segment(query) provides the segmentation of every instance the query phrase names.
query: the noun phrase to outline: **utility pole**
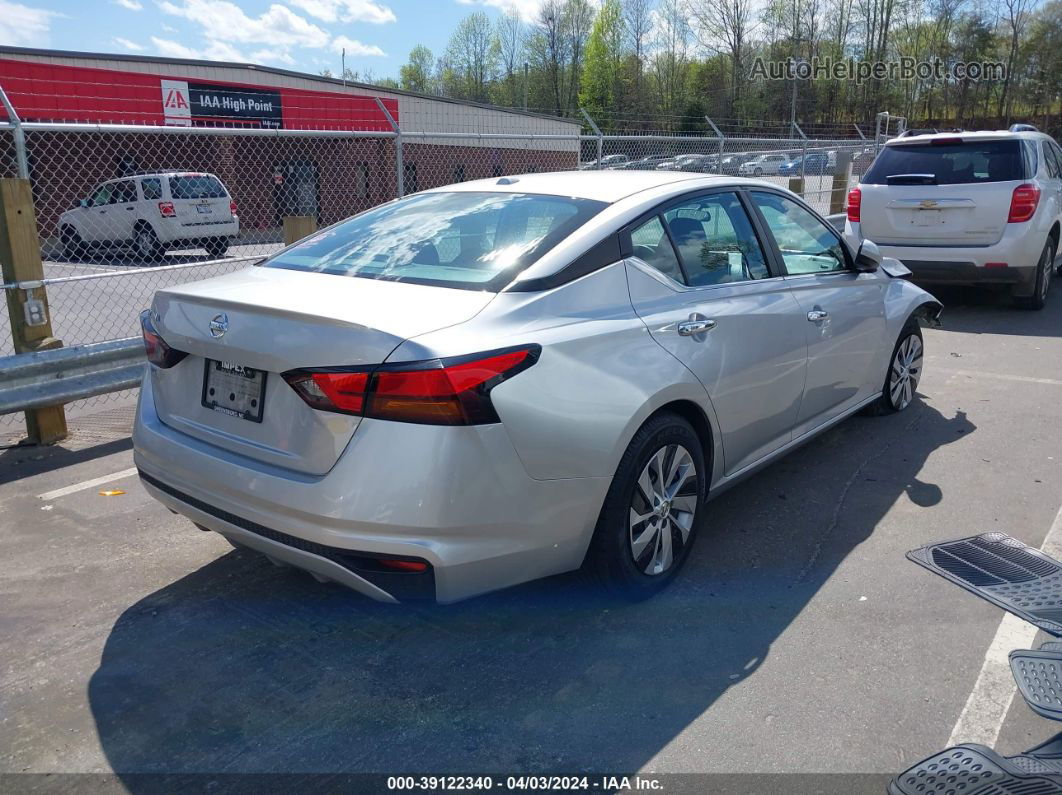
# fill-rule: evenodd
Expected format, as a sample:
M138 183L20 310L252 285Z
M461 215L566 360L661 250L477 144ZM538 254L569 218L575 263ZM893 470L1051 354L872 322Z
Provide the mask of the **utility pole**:
M343 47L341 55L341 76L344 88L346 87L346 78L345 55L345 47Z

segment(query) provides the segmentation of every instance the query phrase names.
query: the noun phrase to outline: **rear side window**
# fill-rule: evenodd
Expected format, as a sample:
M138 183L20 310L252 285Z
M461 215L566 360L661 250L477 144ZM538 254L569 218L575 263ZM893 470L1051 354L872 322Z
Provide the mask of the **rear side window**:
M498 290L607 205L603 202L559 196L480 192L429 192L382 205L322 231L262 264L266 266L356 277L481 290Z
M141 183L144 199L149 200L161 199L161 180L158 178L144 178Z
M906 175L931 175L939 185L1013 181L1025 179L1025 165L1020 140L981 141L972 140L962 142L942 144L892 145L883 148L862 181L867 184L888 184L888 177Z
M170 192L173 199L188 199L223 198L227 196L225 188L217 178L209 175L182 175L169 177Z

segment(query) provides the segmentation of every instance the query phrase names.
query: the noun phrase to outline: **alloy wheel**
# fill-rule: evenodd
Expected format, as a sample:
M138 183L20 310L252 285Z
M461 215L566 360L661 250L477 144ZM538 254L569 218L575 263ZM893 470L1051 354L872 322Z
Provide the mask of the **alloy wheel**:
M636 567L645 574L652 576L663 574L671 567L689 541L700 491L699 476L693 459L688 450L680 444L669 444L661 448L649 458L637 481L629 510L629 536L630 550Z
M898 411L902 410L908 406L913 399L921 374L923 347L921 339L915 334L909 334L898 347L890 369L889 396L893 407Z

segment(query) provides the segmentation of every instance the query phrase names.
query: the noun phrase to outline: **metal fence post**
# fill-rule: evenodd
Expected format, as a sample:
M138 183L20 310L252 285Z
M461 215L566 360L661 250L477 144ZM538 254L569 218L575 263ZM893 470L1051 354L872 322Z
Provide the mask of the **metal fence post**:
M376 103L385 116L391 127L394 134L395 159L396 167L396 197L399 198L403 197L405 193L404 178L404 167L401 129L384 103L379 97L374 97Z
M867 140L865 136L862 132L858 124L853 123L853 127L854 127L861 140L865 141Z
M722 173L722 163L724 155L724 137L722 133L710 118L709 116L705 115L704 117L707 122L715 133L718 140L718 146L719 150L718 159L718 173Z
M13 129L13 137L16 154L17 176L23 179L30 179L26 146L25 133L22 127L20 117L1 86L0 87L0 101L6 112Z
M5 291L15 354L28 353L61 347L62 343L53 337L46 292L41 282L44 277L39 236L35 217L31 186L28 179L20 178L0 179L0 269L5 284L10 285ZM29 409L25 413L28 437L36 444L53 444L68 436L63 405Z
M805 196L806 178L806 172L807 138L797 123L793 120L792 125L793 129L798 133L802 140L801 168L799 180L799 189L794 189L791 184L790 189L802 196Z
M603 155L603 134L592 118L584 108L580 108L580 111L591 128L597 140L597 164L600 165Z

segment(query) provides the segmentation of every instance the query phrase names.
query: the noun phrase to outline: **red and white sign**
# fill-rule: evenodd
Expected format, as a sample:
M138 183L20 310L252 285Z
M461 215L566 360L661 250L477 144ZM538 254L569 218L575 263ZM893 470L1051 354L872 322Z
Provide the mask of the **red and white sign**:
M161 83L163 110L166 125L191 126L191 111L188 82L184 81L167 80L163 79Z

